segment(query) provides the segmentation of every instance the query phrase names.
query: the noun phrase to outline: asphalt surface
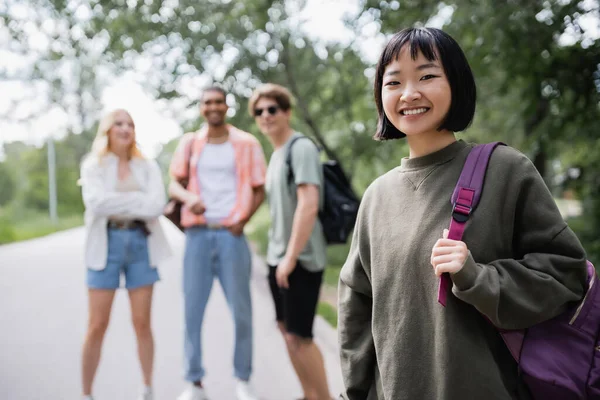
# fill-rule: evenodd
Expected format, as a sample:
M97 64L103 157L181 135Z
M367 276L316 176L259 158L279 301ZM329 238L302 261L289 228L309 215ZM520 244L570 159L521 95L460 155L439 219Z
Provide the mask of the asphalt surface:
M87 322L87 293L83 260L84 229L77 228L34 240L0 246L0 400L68 400L81 398L80 373L80 355ZM152 321L156 347L154 381L155 400L174 400L186 385L182 378L183 364L183 316L181 282L183 235L169 224L167 231L175 255L160 268L161 280L155 287ZM254 255L252 282L254 337L254 360L252 382L261 400L283 400L300 398L302 393L285 350L285 344L274 322L274 311L267 283L264 261ZM94 386L95 400L132 400L137 398L142 384L127 294L123 288L117 292ZM204 363L207 373L204 383L211 400L235 400L233 370L233 323L220 286L215 283L207 308L203 329ZM340 394L342 387L335 331L319 316L315 322L315 340L324 355L332 395Z

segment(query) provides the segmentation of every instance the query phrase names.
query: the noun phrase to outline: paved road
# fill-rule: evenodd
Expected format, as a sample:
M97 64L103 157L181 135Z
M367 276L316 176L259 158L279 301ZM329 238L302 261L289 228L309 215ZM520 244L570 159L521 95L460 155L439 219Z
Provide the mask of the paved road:
M87 317L87 302L82 250L84 230L77 228L38 239L0 247L0 400L67 400L80 398L80 353ZM174 400L184 386L182 378L182 300L180 285L183 235L169 225L168 233L175 251L174 257L160 269L162 280L156 287L153 311L153 324L156 346L155 369L155 400ZM264 263L255 256L252 283L255 336L254 345L255 350L253 384L262 400L286 400L301 398L301 391L285 352L284 343L274 324L274 313L267 284ZM135 400L140 388L141 376L136 356L134 332L130 322L126 291L120 290L116 297L95 385L96 400ZM232 363L233 343L233 325L220 285L214 285L206 313L203 338L207 376L204 382L211 400L231 400L235 399ZM342 387L337 352L335 331L318 317L315 328L316 342L324 353L332 394L340 393Z

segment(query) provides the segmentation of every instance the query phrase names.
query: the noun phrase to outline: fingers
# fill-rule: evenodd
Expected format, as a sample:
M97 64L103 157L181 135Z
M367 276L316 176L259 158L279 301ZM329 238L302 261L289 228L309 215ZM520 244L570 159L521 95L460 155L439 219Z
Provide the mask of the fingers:
M244 229L244 225L240 223L239 223L229 227L228 230L235 236L239 236L243 234Z
M281 272L281 266L278 266L276 272L276 278L277 284L279 287L283 287L283 276Z
M436 245L432 250L432 256L436 256L454 253L458 247L453 245L447 246L440 246Z
M436 276L440 276L444 273L448 273L453 274L459 272L462 268L463 264L458 261L454 260L454 261L443 263L438 265L434 267L434 269Z
M204 213L205 211L205 207L200 203L196 203L192 205L191 210L194 214L200 215Z
M434 269L436 275L439 276L446 272L451 273L455 273L461 270L468 254L468 249L465 243L461 241L453 240L447 238L449 233L448 229L444 229L442 234L443 238L437 240L432 250L430 261Z
M441 263L448 262L452 260L462 260L466 259L468 252L466 245L462 242L457 242L455 241L448 245L441 245L437 243L435 247L433 248L431 253L430 260L431 265L435 267ZM446 239L441 239L438 242L445 240Z
M287 289L289 286L288 280L288 276L284 274L278 273L276 273L276 277L277 283L279 287Z
M444 255L436 256L431 258L431 264L435 267L442 264L451 262L457 258L458 257L454 254L446 254Z
M441 246L454 246L464 244L464 242L450 239L446 239L442 238L443 239L438 239L435 244L434 247Z

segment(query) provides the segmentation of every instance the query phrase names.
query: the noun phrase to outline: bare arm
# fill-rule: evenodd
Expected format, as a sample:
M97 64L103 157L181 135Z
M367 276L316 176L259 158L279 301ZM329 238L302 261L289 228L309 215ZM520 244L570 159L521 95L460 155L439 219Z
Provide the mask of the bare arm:
M319 186L312 184L299 184L297 188L298 203L294 215L291 234L286 253L277 267L276 278L279 286L285 288L289 287L288 277L292 273L296 266L298 257L308 242L318 215L319 205Z
M204 207L199 196L187 190L179 181L186 177L189 178L190 172L190 159L192 155L192 147L195 133L187 133L180 141L172 159L169 169L171 179L169 184L168 191L169 197L173 198L183 203L198 215L205 211L199 209ZM192 207L199 202L196 210Z
M171 176L171 179L168 190L169 196L178 200L184 204L191 211L195 214L200 215L204 213L206 209L202 201L199 196L183 187L175 177Z
M319 187L312 184L300 184L297 188L297 195L298 201L294 216L291 235L287 246L286 257L295 261L305 247L311 235L316 220L318 215L319 207Z
M179 182L175 177L171 176L171 180L168 189L169 196L178 200L181 202L185 203L189 202L192 198L196 196L195 194L186 190Z

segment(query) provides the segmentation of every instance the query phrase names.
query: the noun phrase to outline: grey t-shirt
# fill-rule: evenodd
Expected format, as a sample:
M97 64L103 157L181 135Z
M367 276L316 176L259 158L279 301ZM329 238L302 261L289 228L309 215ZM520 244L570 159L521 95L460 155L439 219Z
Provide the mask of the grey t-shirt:
M297 140L292 147L292 165L294 173L294 183L288 183L288 169L286 165L286 156L292 138L303 135L295 132L285 145L273 152L268 166L266 178L266 189L271 219L271 226L269 232L269 241L267 253L267 264L272 265L278 265L286 252L292 229L294 215L297 204L297 184L313 184L319 186L320 198L320 207L323 203L323 173L318 150L312 140L304 139ZM298 258L304 268L310 271L314 272L323 270L326 264L326 243L318 217L311 235L305 247Z

